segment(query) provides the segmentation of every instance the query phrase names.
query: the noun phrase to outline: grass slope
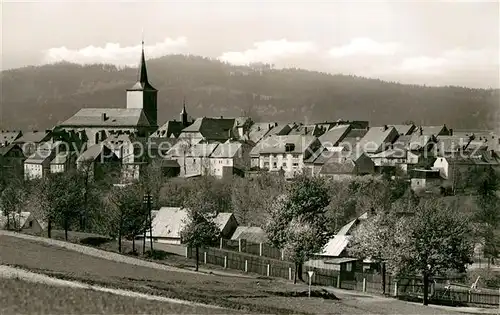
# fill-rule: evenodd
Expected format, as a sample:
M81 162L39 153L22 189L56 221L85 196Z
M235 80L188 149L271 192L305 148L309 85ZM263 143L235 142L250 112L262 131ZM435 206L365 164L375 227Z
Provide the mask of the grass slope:
M40 241L27 240L10 236L0 235L0 264L10 265L68 280L72 280L156 295L187 300L236 309L246 312L281 314L299 313L304 314L395 314L454 314L453 312L443 311L395 300L362 295L358 293L335 291L335 295L341 300L299 297L287 297L283 292L301 291L308 290L304 284L294 285L288 282L274 279L257 279L215 275L197 274L159 270L126 264L89 256L73 251L45 244Z

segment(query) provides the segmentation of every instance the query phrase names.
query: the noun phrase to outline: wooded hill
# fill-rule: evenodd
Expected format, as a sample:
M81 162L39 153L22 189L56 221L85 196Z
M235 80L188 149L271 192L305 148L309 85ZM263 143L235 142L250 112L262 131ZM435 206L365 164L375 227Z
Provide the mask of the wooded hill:
M458 87L430 87L393 83L353 76L335 75L297 69L269 69L233 66L211 59L193 56L171 55L148 61L148 72L151 82L159 91L159 123L178 117L185 95L189 114L194 117L209 116L228 116L249 115L257 121L264 120L295 122L318 122L341 119L369 120L372 125L395 124L410 120L418 124L446 124L455 128L493 129L499 105L499 90L474 89ZM129 68L120 69L111 65L79 65L67 63L60 63L50 65L25 67L1 72L1 129L45 129L65 120L83 107L126 107L125 89L132 86L137 77L137 69Z

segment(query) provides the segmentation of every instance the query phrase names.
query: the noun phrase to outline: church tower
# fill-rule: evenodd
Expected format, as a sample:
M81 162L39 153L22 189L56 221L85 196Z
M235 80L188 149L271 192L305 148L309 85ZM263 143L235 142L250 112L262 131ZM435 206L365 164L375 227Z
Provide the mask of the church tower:
M148 78L145 58L144 49L144 41L142 41L142 51L138 74L138 81L129 89L127 89L127 109L143 109L146 116L152 127L157 127L157 96L158 90L156 89L149 83Z
M180 120L183 126L186 127L187 127L188 123L188 115L186 109L186 104L185 99L184 97L183 104L183 109L181 113L180 114Z

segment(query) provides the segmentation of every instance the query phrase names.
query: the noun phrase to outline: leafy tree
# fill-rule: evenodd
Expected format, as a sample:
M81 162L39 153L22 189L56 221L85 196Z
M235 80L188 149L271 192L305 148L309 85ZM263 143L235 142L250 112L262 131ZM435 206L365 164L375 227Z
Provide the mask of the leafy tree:
M135 239L136 234L140 234L145 227L144 222L145 215L143 211L143 195L139 185L136 183L126 185L113 187L109 196L109 211L111 211L111 233L118 238L118 249L120 253L122 250L122 237L131 237Z
M220 235L219 227L212 221L218 215L218 196L210 188L210 179L204 179L199 182L199 189L183 204L188 213L188 222L181 232L181 240L191 248L195 248L196 254L196 271L198 271L199 257L199 247L208 246L214 244L219 239Z
M390 245L394 235L394 228L397 219L392 212L379 212L373 216L369 216L368 219L358 226L353 233L353 238L348 248L349 255L361 258L368 258L375 262L379 263L382 277L382 291L385 295L386 285L385 281L386 277L386 262L391 256L391 249Z
M23 209L28 195L27 190L25 183L21 179L13 178L10 183L6 185L6 186L0 194L0 214L6 217L7 221L7 225L6 228L9 229L20 230L21 228L20 223L21 213Z
M327 232L327 219L325 213L325 209L329 202L328 190L324 181L320 178L299 175L291 184L288 188L286 194L278 198L271 209L271 217L265 229L272 244L285 251L285 255L295 263L295 270L294 283L296 283L297 275L301 278L302 274L301 269L303 263L313 255L321 251L324 246L328 241L330 235Z

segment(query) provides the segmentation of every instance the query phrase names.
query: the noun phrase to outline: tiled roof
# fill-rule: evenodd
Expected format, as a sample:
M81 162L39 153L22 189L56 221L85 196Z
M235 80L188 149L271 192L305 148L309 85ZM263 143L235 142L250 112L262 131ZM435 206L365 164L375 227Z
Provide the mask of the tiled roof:
M26 131L28 132L23 132L23 136L14 141L14 143L20 143L18 144L29 143L38 143L46 141L51 137L52 132L42 131Z
M388 126L387 128L383 127L374 127L370 128L363 138L359 141L359 147L366 152L370 153L374 153L380 150L384 144L392 143L391 134L397 135L397 130L393 127Z
M175 121L167 121L165 124L158 128L158 130L153 133L152 137L158 137L169 138L172 136L176 138L180 135L184 127L182 123L182 122L173 120Z
M399 135L400 135L404 136L409 135L413 132L416 127L415 125L411 124L403 124L399 125L390 125L390 126L395 128Z
M329 241L325 246L322 253L318 255L323 256L331 256L333 257L340 256L342 253L347 247L352 236L346 235L335 235L335 237L329 240Z
M435 136L439 136L443 131L446 127L445 125L442 125L438 126L421 126L417 128L415 132L418 133L422 134L420 135Z
M231 238L231 240L236 240L243 239L253 243L266 243L269 241L267 235L263 229L259 227L238 226L233 234Z
M19 224L22 229L26 223L26 221L30 218L31 214L30 212L21 212L20 214L16 213L10 213L9 215L9 219L11 220L7 220L7 216L3 215L4 214L0 212L0 229L4 229L9 227L7 227L7 222L10 221L9 223L13 226L12 220L15 219L16 221L16 225L17 223Z
M90 160L93 161L99 157L102 152L106 152L106 155L111 155L111 150L105 145L101 143L102 144L96 144L91 146L77 158L77 162L81 162Z
M185 209L178 207L162 207L158 211L153 219L152 226L152 233L153 237L176 238L180 239L181 235L180 234L182 230L187 223L188 217L188 213Z
M265 135L265 138L272 136L279 135L288 135L294 125L286 124L278 124L277 127L275 123L275 126L270 129Z
M470 139L470 137L453 136L439 136L438 139L437 147L440 153L441 152L456 152L461 151L465 149L469 143Z
M235 118L224 118L220 119L214 118L208 118L204 117L196 119L194 123L187 127L182 130L182 133L188 133L199 132L205 139L210 140L222 140L224 141L228 139L232 136L232 130L234 126L235 122Z
M107 127L149 127L150 124L142 109L109 108L82 108L73 116L61 124L60 126L84 126ZM102 115L106 114L106 118L103 122Z
M213 219L213 221L218 227L221 231L225 228L233 216L233 213L229 213L221 212Z
M271 127L274 128L276 124L274 123L254 123L250 128L248 136L249 140L253 142L253 143L257 143L266 135L269 130L271 130Z
M226 143L220 144L217 146L213 152L210 157L217 158L232 158L237 154L239 153L241 148L242 148L242 143L238 142L229 142L231 143Z
M339 158L343 156L347 156L350 155L350 152L346 151L344 147L332 147L328 148L322 147L319 149L310 156L305 162L306 163L311 163L319 165L321 165L327 162L330 158L335 157Z
M19 131L0 131L0 146L7 144L11 144L14 141L20 137L21 137L22 133Z
M314 142L317 138L313 136L288 135L286 136L275 136L267 137L260 141L251 151L251 155L256 155L266 153L290 153L301 154L305 152ZM293 145L290 151L286 151L286 145Z
M53 151L62 143L60 142L54 142L56 143L49 142L45 142L39 145L39 146L34 153L25 160L26 165L27 164L38 164L42 163L48 159L53 157Z
M371 155L372 160L374 158L388 158L386 159L395 158L397 159L406 158L406 151L402 149L389 149L373 155Z
M350 129L350 125L340 125L332 128L325 133L319 137L320 142L325 146L327 145L332 146L337 146L340 141L349 133Z
M356 162L362 155L367 156L363 153L358 153L350 151L345 152L336 152L327 159L324 163L321 169L320 174L352 174L356 167Z

